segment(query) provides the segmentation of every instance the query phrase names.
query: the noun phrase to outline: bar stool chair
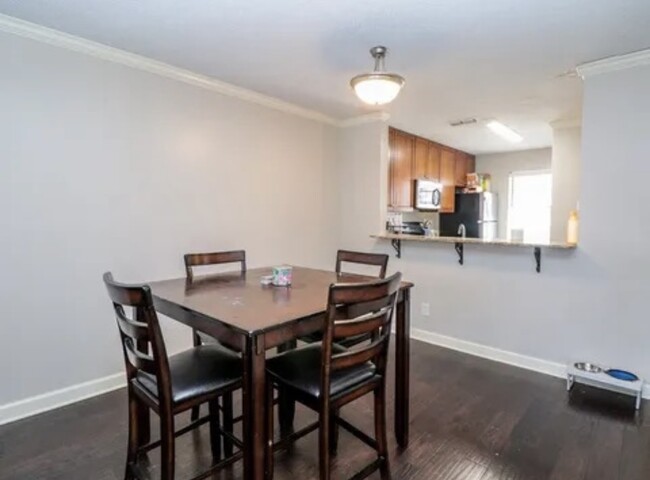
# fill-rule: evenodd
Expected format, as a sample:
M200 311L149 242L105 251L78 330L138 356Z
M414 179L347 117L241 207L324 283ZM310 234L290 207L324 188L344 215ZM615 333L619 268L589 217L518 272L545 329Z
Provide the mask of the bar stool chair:
M226 437L241 449L243 445L241 441L221 429L217 404L218 399L225 395L230 395L242 386L241 374L242 370L241 360L236 354L212 345L201 345L168 358L150 288L145 285L126 285L114 281L111 273L105 273L103 279L113 306L120 335L127 377L129 423L128 446L124 480L138 479L137 458L139 454L161 446L161 480L173 480L175 473L175 437L192 430L205 423L209 423L211 449L215 464L206 472L193 478L202 478L242 457L242 451L225 459L221 458L221 436ZM209 415L191 422L188 426L175 431L175 416L203 403L208 403ZM160 440L149 444L148 418L150 409L160 416ZM132 309L132 315L127 315L125 308Z
M386 274L389 256L385 254L370 253L345 250L338 250L336 258L335 269L337 275L344 275L344 264L352 264L379 267L378 278L383 279ZM295 403L291 398L287 398L284 391L281 391L279 400L280 406L280 413L279 417L282 432L286 435L293 431L293 427L295 416ZM370 334L361 334L354 336L338 340L336 344L348 348L366 342L370 340ZM300 338L301 342L308 343L320 342L323 337L323 332L316 332ZM282 348L285 350L298 347L295 341Z
M240 263L240 274L245 275L247 269L246 262L246 254L245 250L238 250L234 251L229 251L206 253L190 253L184 255L184 261L187 281L191 283L194 279L194 274L193 269L197 267L215 265L220 265L234 263ZM233 400L232 395L224 395L221 407L224 417L224 428L232 433L233 417ZM224 350L228 347L222 345L215 339L194 329L193 330L193 342L194 346L199 346L205 344L219 344ZM192 409L191 416L192 421L198 419L200 414L200 406L197 406ZM226 455L231 455L233 451L231 442L227 440L224 443L224 448Z
M377 459L355 475L354 480L364 478L379 469L383 480L390 478L387 443L385 409L386 405L386 368L392 317L401 280L401 272L388 278L366 283L330 285L324 333L322 342L286 352L267 361L267 370L269 381L267 387L267 448L266 457L268 478L273 478L273 450L310 432L317 426L319 433L319 467L321 480L330 480L330 453L335 450L336 434L336 425L340 425L368 445L377 451ZM319 419L317 423L291 435L273 446L273 392L274 388L284 391L293 398L318 413ZM339 416L339 409L356 399L370 393L374 393L375 438L370 437ZM371 336L370 344L348 349L339 345L341 340L363 334Z
M234 251L230 251L207 253L192 253L184 255L184 261L187 281L191 283L194 279L193 268L204 266L217 265L233 263L240 263L240 273L245 274L247 269L246 264L246 252L243 250L238 250ZM199 346L203 343L214 343L216 340L193 329L193 341L195 346Z

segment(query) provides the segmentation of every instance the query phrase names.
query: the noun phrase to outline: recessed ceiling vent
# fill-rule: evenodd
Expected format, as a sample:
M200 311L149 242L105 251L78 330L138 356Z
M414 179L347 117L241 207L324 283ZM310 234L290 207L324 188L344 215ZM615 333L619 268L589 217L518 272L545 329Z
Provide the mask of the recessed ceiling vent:
M478 122L476 118L467 118L465 119L448 122L453 127L457 127L466 125L475 124Z

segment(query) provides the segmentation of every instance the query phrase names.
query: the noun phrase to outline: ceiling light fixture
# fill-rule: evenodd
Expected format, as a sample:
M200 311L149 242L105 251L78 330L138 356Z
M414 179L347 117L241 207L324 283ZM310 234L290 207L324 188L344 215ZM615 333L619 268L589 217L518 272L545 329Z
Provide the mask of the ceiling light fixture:
M376 46L369 51L375 60L374 72L370 73L358 75L351 79L350 84L354 90L359 99L368 104L373 105L383 105L392 102L398 95L406 80L399 75L385 72L384 60L387 52L387 48L382 46Z
M518 143L523 141L523 137L512 129L502 123L495 120L491 120L486 125L492 132L513 143Z

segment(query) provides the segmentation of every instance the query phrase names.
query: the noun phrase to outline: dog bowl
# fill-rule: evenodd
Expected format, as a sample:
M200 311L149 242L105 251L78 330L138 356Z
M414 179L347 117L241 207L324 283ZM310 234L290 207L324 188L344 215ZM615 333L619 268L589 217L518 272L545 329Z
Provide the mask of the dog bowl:
M585 362L577 362L573 365L576 369L591 373L598 373L602 372L603 369L597 365L591 363Z
M633 373L628 371L617 369L608 369L605 373L612 377L617 379L631 382L638 381L639 377Z

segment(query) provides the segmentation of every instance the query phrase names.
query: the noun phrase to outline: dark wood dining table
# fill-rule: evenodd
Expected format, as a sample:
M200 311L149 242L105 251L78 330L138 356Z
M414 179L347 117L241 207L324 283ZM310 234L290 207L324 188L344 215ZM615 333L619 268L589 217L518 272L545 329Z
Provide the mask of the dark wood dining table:
M245 479L258 480L264 479L265 415L264 411L266 374L265 367L266 351L322 330L329 284L340 282L348 283L372 280L372 277L299 267L293 267L293 279L290 288L261 285L261 277L271 273L271 267L249 270L244 273L228 273L198 277L189 282L186 278L150 282L156 311L215 338L228 347L241 352L243 361L243 400L244 472ZM394 431L400 447L407 447L409 439L409 394L410 290L413 284L402 282L396 310Z

